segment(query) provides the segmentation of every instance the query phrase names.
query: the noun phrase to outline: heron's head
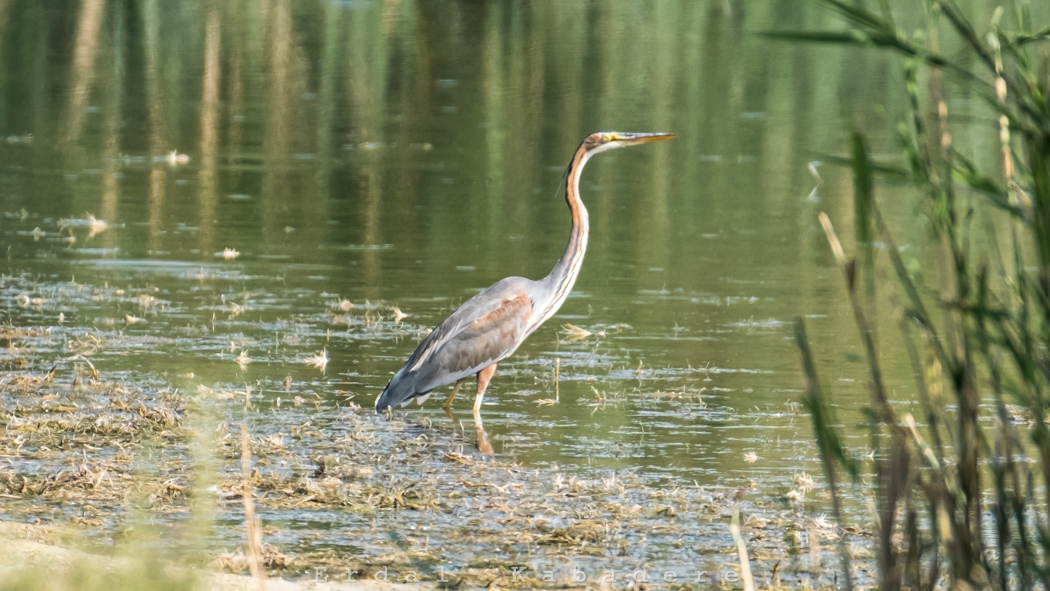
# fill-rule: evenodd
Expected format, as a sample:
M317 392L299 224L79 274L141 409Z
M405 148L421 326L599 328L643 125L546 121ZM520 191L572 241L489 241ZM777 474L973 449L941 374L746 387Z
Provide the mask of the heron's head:
M593 155L607 150L674 138L675 134L667 133L635 133L608 131L601 131L590 134L583 143L588 155Z

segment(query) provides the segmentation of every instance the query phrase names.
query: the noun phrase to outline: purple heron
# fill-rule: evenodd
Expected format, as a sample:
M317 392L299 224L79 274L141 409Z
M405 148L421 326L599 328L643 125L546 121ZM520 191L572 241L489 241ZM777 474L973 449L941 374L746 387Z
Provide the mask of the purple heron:
M572 217L571 233L565 252L548 275L538 282L520 277L505 278L477 294L459 307L424 339L402 368L394 376L376 400L376 411L383 411L398 405L406 405L413 399L421 405L435 388L454 382L455 386L443 405L447 413L463 381L471 375L477 375L477 390L473 409L480 436L483 432L480 426L480 409L484 394L499 362L511 355L531 333L557 312L567 297L578 276L587 245L589 229L588 213L579 195L580 174L590 157L607 150L673 138L670 133L627 133L606 131L593 133L586 137L574 154L566 173L566 198Z

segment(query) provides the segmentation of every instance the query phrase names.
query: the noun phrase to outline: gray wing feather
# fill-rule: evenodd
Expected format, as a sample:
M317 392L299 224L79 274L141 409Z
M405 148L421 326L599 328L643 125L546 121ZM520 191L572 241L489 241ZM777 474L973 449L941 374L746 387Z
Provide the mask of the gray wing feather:
M532 312L531 302L526 295L520 294L503 299L499 307L465 325L442 341L427 358L418 363L418 387L422 390L428 390L473 374L513 353L523 338Z
M528 322L532 314L532 302L528 295L528 279L512 277L500 281L465 302L426 337L377 400L377 408L382 409L424 394L435 388L471 375L513 353L527 334Z

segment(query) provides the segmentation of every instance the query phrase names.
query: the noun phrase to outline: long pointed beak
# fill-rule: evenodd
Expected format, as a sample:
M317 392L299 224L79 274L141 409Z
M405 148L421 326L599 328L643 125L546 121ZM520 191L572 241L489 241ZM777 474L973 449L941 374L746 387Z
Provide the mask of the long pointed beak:
M672 133L618 133L615 141L625 146L634 145L670 139L677 137Z

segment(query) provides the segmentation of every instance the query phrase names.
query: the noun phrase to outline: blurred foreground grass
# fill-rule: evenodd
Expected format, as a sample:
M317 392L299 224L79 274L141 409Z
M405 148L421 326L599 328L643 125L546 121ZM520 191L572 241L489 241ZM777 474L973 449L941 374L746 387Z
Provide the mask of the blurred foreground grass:
M128 589L176 591L201 588L202 581L197 573L189 569L171 567L144 551L118 556L102 556L75 551L76 537L70 530L65 532L49 527L0 522L0 552L4 556L0 563L0 589L14 591L18 590L55 591L117 591Z

